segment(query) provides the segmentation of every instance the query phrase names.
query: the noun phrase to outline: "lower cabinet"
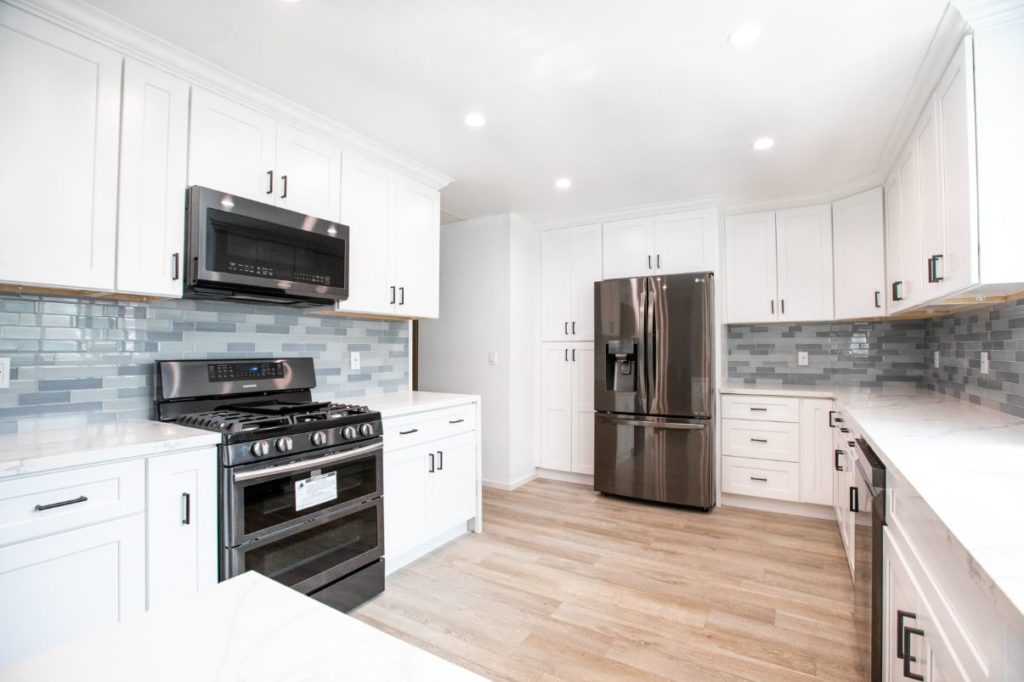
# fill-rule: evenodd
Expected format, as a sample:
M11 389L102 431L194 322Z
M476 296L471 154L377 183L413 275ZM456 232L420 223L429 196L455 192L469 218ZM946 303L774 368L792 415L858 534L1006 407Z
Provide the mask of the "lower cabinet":
M833 401L829 399L801 399L800 412L800 501L804 503L827 505L833 505L833 482L832 433L829 418L833 408Z
M592 343L564 344L545 343L542 348L541 377L541 436L540 467L547 469L593 475L594 430L594 348Z

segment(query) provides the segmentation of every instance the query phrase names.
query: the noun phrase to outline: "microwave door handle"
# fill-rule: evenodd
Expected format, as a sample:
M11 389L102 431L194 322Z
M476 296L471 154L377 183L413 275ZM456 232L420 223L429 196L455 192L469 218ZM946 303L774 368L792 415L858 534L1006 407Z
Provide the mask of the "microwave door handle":
M369 453L382 448L382 444L378 443L373 445L366 446L309 460L304 460L287 464L267 467L256 470L235 473L233 479L236 483L264 478L292 472L318 468L324 465L343 461Z

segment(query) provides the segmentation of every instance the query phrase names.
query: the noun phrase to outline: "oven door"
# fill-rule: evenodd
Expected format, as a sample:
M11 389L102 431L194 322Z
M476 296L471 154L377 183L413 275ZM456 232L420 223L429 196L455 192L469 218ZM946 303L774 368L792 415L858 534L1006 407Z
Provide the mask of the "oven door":
M191 187L187 206L189 230L187 249L188 281L191 296L269 299L298 304L328 303L348 297L348 227L343 225L201 187Z
M359 505L382 495L382 439L378 438L346 448L330 448L295 458L282 458L266 463L262 462L223 470L222 495L223 504L222 527L224 545L229 548L253 542L308 521L312 517Z
M371 502L330 512L313 518L307 522L242 546L225 550L222 579L226 579L252 570L306 594L316 591L380 559L383 555L383 500L378 498Z

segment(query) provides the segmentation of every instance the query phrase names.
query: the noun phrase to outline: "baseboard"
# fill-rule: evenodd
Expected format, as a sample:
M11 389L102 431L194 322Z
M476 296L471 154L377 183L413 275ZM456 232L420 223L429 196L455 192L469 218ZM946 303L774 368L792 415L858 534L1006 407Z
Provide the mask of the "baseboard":
M834 510L831 506L793 502L733 494L723 493L719 501L719 506L729 506L761 511L780 513L811 518L816 518L828 520L835 520Z
M536 477L539 478L574 483L591 486L593 486L593 476L591 475L541 468L538 467Z
M539 474L535 471L511 482L493 481L484 479L480 482L484 487L489 487L507 491L511 491L537 478Z

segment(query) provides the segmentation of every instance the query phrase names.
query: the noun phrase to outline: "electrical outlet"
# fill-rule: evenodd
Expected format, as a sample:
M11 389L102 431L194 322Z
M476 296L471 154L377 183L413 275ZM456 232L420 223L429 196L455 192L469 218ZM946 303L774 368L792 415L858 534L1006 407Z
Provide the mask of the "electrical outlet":
M350 353L350 370L361 370L361 361L360 352L354 351Z
M989 360L989 353L986 351L981 351L981 359L980 370L981 374L988 374L990 369Z
M488 351L488 364L492 366L497 366L497 351Z
M807 351L798 351L798 366L809 366L809 355Z
M940 351L934 351L933 358L933 364L936 369L940 368Z
M10 358L2 357L4 358L0 358L0 389L6 389L10 387L10 375L11 369Z

